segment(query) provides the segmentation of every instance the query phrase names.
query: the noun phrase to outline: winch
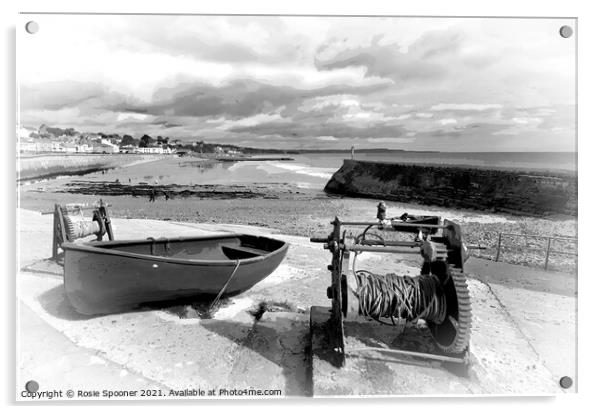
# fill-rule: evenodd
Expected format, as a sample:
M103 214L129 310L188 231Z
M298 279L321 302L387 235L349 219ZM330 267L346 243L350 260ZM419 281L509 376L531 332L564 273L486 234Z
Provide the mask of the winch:
M53 229L52 259L59 260L59 248L63 242L71 242L88 236L95 235L98 241L102 241L104 234L108 235L109 240L113 240L113 232L108 210L109 205L105 203L101 199L96 203L89 204L83 203L74 203L62 205L55 204L54 211L42 213L44 214L54 214ZM92 210L92 215L91 220L85 218L83 213L87 210Z
M330 312L329 326L332 350L340 356L344 365L346 348L344 326L344 320L371 320L390 325L425 322L439 351L431 353L417 352L399 349L387 349L388 353L395 353L450 362L467 363L472 317L470 295L464 271L464 264L468 257L468 247L463 243L460 225L450 220L442 220L437 216L416 216L407 214L390 219L386 218L386 205L382 202L378 205L377 221L347 221L334 217L332 234L325 238L311 238L311 242L324 243L324 249L331 251L332 260L328 267L331 278L326 294L332 302ZM404 255L413 254L422 256L421 274L414 276L392 274L378 274L371 270L357 269L357 256L362 252L384 253ZM401 233L410 234L403 238Z

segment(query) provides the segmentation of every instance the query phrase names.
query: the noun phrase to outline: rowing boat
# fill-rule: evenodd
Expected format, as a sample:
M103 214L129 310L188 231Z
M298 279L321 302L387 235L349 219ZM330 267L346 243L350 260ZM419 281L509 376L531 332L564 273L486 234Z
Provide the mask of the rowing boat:
M61 245L64 251L64 285L67 297L77 312L87 315L105 314L127 311L161 302L197 298L211 299L221 293L224 297L238 294L249 289L272 273L283 260L288 249L288 243L267 237L239 234L213 236L149 239L120 241L106 241L83 243L66 242Z

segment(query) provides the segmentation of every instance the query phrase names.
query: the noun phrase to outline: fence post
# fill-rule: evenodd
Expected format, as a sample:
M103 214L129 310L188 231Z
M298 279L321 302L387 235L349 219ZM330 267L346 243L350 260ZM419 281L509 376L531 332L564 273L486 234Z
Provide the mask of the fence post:
M550 237L548 237L548 241L547 245L545 261L544 269L547 270L548 268L549 257L551 242L552 238Z
M498 239L497 252L495 262L499 261L501 246L502 237L502 233L499 233Z

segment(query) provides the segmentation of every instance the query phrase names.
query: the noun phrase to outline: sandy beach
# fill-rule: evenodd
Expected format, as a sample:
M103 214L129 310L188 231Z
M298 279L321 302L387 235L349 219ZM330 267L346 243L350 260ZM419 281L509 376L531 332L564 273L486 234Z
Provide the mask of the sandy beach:
M376 200L328 195L319 188L320 181L302 185L273 174L263 174L272 167L198 160L165 159L97 171L81 176L69 176L18 184L20 258L17 276L20 336L19 383L31 377L63 387L116 388L131 390L150 388L166 393L194 386L209 389L238 386L277 389L285 396L356 395L446 393L472 394L477 393L513 394L563 392L556 383L561 375L575 376L575 311L577 291L575 257L552 255L548 271L543 271L543 246L510 240L498 262L494 261L498 232L538 234L577 234L574 217L536 218L387 201L390 217L404 213L436 215L461 223L466 243L487 246L486 250L475 250L465 267L474 311L469 374L462 377L436 363L408 365L374 356L364 361L355 356L344 371L335 371L311 352L310 307L330 305L324 291L330 276L325 268L331 257L319 244L310 243L309 236L326 236L331 230L330 221L336 216L350 220L373 220L376 214ZM209 303L196 301L97 317L84 317L73 310L63 291L62 267L49 260L53 216L39 213L52 210L54 203L95 202L101 198L109 204L116 239L197 235L233 232L265 235L289 242L290 252L274 273L243 294L223 299L212 318L201 318ZM359 262L364 267L408 275L419 273L420 257L403 255L384 262L381 256L364 252ZM426 350L433 346L424 326L410 329L406 334ZM372 378L370 372L389 372L386 384ZM362 341L350 330L349 342ZM392 338L390 329L376 334ZM228 184L233 174L239 174L236 182ZM75 374L87 371L85 380ZM293 165L284 170L300 171ZM38 346L43 336L46 347Z
M71 154L67 155L63 154L21 154L17 163L17 173L18 181L34 181L44 179L52 179L66 174L73 175L83 175L112 168L133 166L142 163L155 161L164 157L153 155L119 154Z
M288 165L289 170L282 176L264 172L272 164L259 162L251 166L240 163L216 163L212 160L192 159L169 159L116 168L75 177L67 177L24 184L18 187L20 207L37 211L51 211L55 203L94 202L101 198L111 205L111 213L114 217L202 223L225 223L274 228L287 234L309 237L330 231L330 221L336 216L352 220L375 219L377 199L353 198L326 194L320 186L325 177L309 177L316 181L306 185L295 183L294 165ZM437 215L461 223L467 243L482 246L484 250L474 250L472 254L489 259L496 259L499 232L540 235L577 236L577 221L575 217L561 216L541 218L486 212L476 210L444 208L391 201L387 202L389 217L398 216L405 212L413 214ZM546 239L528 239L512 236L506 236L499 260L509 263L540 267L545 263ZM573 243L555 242L553 250L568 253L550 255L549 269L572 272L576 270L576 257L570 254L576 247ZM155 201L149 201L152 190L156 194ZM228 183L233 178L229 174L235 174L235 183ZM176 172L169 175L170 168Z

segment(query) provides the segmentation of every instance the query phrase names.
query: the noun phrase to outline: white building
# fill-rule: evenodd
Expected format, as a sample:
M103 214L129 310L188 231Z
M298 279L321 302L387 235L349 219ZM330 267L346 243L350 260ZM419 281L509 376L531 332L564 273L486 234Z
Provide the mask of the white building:
M77 145L75 144L64 144L61 146L61 150L64 152L69 153L74 153L78 152L77 149Z
M136 154L137 153L146 154L169 154L173 153L173 150L169 148L165 149L161 147L139 147L135 149Z
M76 152L81 153L92 153L93 151L93 147L88 145L89 144L78 144L80 145L76 145Z
M108 152L117 153L119 152L119 146L114 144L109 140L105 139L101 139L101 144L107 148Z
M41 140L34 140L36 147L36 152L61 152L61 148L60 143L56 141L45 140L39 139Z
M132 145L124 145L126 146L121 146L119 150L120 153L132 153L136 152L136 147L135 147Z
M20 140L17 147L19 153L20 152L36 152L37 150L37 146L35 142L30 141Z

